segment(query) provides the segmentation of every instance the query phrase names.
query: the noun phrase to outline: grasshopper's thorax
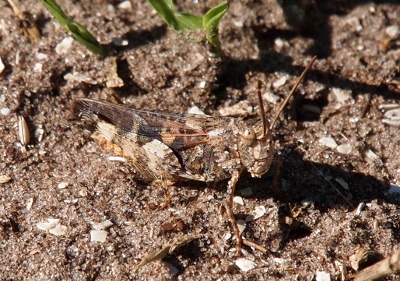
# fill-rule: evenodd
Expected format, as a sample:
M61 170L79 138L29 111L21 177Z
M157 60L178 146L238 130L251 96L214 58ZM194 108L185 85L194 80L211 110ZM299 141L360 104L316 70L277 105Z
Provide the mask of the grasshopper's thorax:
M243 165L250 173L252 177L260 177L268 171L272 162L274 154L274 147L272 141L272 136L269 130L265 135L262 129L254 129L250 127L240 129L237 133L238 141L238 151Z

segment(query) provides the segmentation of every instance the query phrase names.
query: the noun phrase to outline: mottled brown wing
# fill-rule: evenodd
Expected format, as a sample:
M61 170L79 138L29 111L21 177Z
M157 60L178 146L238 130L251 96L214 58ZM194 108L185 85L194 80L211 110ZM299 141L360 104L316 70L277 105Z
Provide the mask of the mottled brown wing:
M74 114L80 117L91 119L92 114L95 114L99 119L111 124L125 133L134 133L141 137L137 140L143 144L154 139L163 143L172 149L177 151L198 145L198 144L207 143L209 137L207 131L204 127L213 126L207 116L197 115L187 115L183 116L139 110L131 108L127 106L81 98L74 101L73 108Z

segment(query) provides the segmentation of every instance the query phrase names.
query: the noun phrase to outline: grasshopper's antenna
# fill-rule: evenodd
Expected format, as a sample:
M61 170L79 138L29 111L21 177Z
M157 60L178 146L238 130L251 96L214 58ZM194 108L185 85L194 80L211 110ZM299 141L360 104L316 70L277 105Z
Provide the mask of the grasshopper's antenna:
M316 59L318 57L314 56L311 61L302 73L299 78L295 85L293 87L289 94L281 105L275 116L275 117L271 123L270 124L270 128L268 129L272 130L279 116L283 109L286 105L291 97L294 93L299 85L302 81Z

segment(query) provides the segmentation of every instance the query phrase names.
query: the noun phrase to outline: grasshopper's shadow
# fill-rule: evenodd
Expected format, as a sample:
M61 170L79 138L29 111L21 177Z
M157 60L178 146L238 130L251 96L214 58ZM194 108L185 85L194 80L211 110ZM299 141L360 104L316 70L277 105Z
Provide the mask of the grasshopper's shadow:
M253 193L249 198L258 199L272 198L281 205L279 212L279 218L292 216L288 206L297 206L301 207L301 202L311 202L315 208L322 214L336 208L341 209L346 209L350 212L354 212L359 204L377 200L378 204L385 203L400 205L400 200L398 196L391 196L387 194L390 184L388 181L378 179L372 176L356 172L348 171L344 168L302 160L304 155L294 150L289 152L283 152L276 163L271 168L269 172L261 179L253 179L246 172L238 183L237 189L240 194L240 189L252 186ZM281 241L280 248L284 248L285 244L289 241L298 239L310 235L312 231L310 227L302 223L296 225L294 229L289 229L283 220L279 222L281 232L287 232L286 238ZM393 229L395 237L400 238L400 231ZM348 188L345 188L344 182L348 184ZM238 216L242 216L246 214L238 214ZM277 172L279 176L276 178Z

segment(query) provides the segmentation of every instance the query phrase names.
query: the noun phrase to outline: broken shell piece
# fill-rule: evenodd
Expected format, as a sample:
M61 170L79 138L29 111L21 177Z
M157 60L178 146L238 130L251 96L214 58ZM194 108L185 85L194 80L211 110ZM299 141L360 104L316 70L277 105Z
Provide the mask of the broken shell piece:
M108 234L107 231L101 230L91 230L90 233L90 241L93 242L99 242L104 243L106 240Z
M49 232L50 233L54 235L59 236L64 235L67 231L67 226L61 225L62 224L57 224L54 228L50 229Z
M256 263L250 260L243 258L239 258L235 261L236 267L237 265L240 269L242 271L246 272L255 268L257 265Z
M283 76L277 80L272 84L273 88L277 89L278 88L284 85L288 79L289 77L286 75Z
M93 223L92 225L94 229L99 230L103 230L108 228L114 225L113 224L110 220L105 220L99 223Z
M257 206L254 210L253 214L246 217L246 222L250 222L256 220L261 217L265 215L266 214L266 210L265 206L264 206L260 205L262 206Z
M6 175L0 175L0 184L3 184L9 182L11 179L12 178Z
M59 219L47 219L47 222L36 223L38 224L36 226L41 230L47 231L52 228L57 224L59 223Z
M324 137L320 139L319 138L319 142L320 144L330 148L336 148L338 145L334 139L330 137Z
M34 198L32 197L27 200L26 209L29 211L31 208L33 204L34 200Z
M55 49L56 53L60 55L64 55L67 54L72 44L73 40L73 38L71 37L65 37L61 42L56 45Z
M350 144L344 144L340 145L336 148L339 153L348 155L349 154L351 153L352 149L352 145Z
M243 198L239 196L235 196L233 199L233 203L234 202L238 204L243 206L244 205L244 201Z
M70 184L67 182L62 182L58 184L58 188L61 189L67 188L66 187Z
M316 271L315 280L318 281L330 281L331 279L330 274L328 272L320 271Z

